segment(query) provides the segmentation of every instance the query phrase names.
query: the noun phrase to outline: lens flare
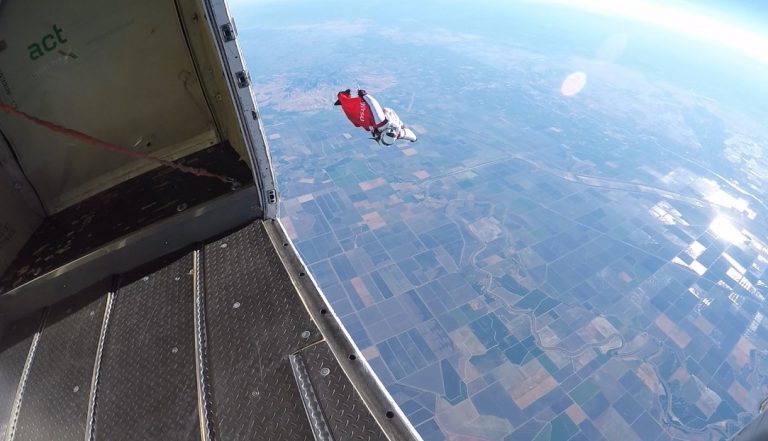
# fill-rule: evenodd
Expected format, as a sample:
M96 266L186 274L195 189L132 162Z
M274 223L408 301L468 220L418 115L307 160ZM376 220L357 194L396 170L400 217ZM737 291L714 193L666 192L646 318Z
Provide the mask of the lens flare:
M568 75L562 83L560 90L564 96L574 96L581 92L585 86L587 81L587 77L586 73L579 71L572 73Z

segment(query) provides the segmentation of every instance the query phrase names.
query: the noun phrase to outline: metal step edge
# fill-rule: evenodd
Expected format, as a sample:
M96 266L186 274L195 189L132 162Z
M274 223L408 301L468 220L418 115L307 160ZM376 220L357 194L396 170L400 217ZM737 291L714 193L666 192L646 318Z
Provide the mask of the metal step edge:
M33 337L19 381L11 410L8 424L6 430L5 441L13 441L15 436L16 429L18 418L22 404L24 391L31 367L36 353L37 347L47 319L48 310L45 310L41 316L38 328Z
M384 386L359 350L335 313L293 245L284 228L278 218L263 222L268 234L302 301L321 332L343 371L388 439L399 441L422 441L421 437Z
M194 321L195 343L195 355L196 381L198 400L198 409L201 437L201 441L211 441L215 440L213 429L213 417L210 403L211 399L209 389L210 384L208 380L207 365L207 338L205 313L204 262L204 246L193 251Z
M234 192L208 201L122 237L91 251L87 254L8 291L0 293L0 311L6 312L11 320L74 295L97 281L116 274L126 273L147 262L152 261L228 230L245 224L256 219L258 212L257 188L252 184Z
M306 365L301 355L298 353L289 355L290 362L301 397L314 437L316 441L334 441L322 410L314 388L310 379Z
M114 302L115 290L110 290L107 295L107 299L95 357L89 396L88 410L86 420L86 432L85 441L93 441L95 437L96 408L98 392L98 387L101 368L101 363L105 341Z

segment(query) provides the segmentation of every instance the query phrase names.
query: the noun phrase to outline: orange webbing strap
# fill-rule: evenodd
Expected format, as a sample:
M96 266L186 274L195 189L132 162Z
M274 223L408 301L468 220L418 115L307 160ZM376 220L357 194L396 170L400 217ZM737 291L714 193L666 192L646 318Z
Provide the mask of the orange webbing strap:
M50 130L105 150L170 167L179 171L203 177L209 177L217 179L223 182L236 186L239 184L232 178L213 173L205 169L196 167L191 167L155 157L148 154L105 142L83 133L36 117L16 109L8 105L0 103L0 110L10 114L14 115Z

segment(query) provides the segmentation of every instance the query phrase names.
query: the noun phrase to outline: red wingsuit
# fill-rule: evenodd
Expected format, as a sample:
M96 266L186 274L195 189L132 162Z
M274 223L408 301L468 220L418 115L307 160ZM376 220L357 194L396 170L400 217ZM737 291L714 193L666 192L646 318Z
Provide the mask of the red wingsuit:
M336 104L341 106L346 116L354 125L372 133L375 139L387 145L392 144L387 139L395 140L400 139L408 140L412 142L417 139L413 131L405 127L395 112L388 108L382 108L376 99L363 91L359 91L357 96L352 96L351 91L347 90L338 93L338 100Z

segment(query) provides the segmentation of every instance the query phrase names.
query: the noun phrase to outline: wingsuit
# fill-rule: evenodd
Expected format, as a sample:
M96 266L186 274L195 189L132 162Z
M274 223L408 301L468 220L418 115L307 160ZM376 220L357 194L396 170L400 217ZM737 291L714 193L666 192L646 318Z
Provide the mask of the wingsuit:
M347 89L338 93L335 105L341 106L346 116L356 127L360 127L369 132L376 141L385 146L391 145L400 139L415 142L417 138L414 132L404 125L394 110L381 106L375 98L363 90L358 90L357 96L352 96L351 91Z

